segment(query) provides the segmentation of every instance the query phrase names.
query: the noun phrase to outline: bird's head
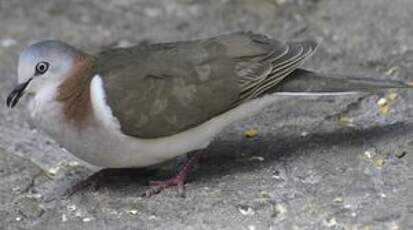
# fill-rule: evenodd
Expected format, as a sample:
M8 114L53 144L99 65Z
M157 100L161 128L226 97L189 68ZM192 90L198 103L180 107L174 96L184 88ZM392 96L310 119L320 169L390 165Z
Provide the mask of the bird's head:
M7 99L7 106L13 108L18 102L21 97L26 93L35 95L41 91L48 88L55 87L62 83L67 76L68 76L75 66L75 61L77 57L82 55L82 52L65 43L57 41L43 41L34 44L24 49L20 55L18 65L18 84L10 94Z

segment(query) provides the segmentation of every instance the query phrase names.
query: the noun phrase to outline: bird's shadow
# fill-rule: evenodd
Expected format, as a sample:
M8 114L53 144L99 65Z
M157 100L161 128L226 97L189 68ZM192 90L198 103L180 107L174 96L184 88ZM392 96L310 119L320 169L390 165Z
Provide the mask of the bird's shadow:
M201 162L201 167L189 176L189 181L208 180L215 180L225 175L237 174L239 172L252 171L259 167L270 167L282 158L296 157L302 149L310 151L319 146L323 146L327 147L331 146L344 145L351 147L359 147L364 145L373 141L377 142L393 134L408 133L411 129L413 125L402 123L396 123L391 125L362 129L346 128L324 133L312 134L307 136L295 135L291 136L275 135L268 135L252 141L239 140L237 141L229 141L221 140L212 144L213 145L208 151L208 157ZM172 171L168 172L153 169L137 168L126 168L124 169L104 169L95 173L75 186L76 193L81 192L85 189L89 189L98 190L103 188L111 192L120 192L132 195L137 193L142 193L148 184L148 181L166 179L174 174ZM248 159L255 155L255 153L260 153L259 156L265 158L264 162L255 163L247 160L240 160L239 152L243 153L242 159Z

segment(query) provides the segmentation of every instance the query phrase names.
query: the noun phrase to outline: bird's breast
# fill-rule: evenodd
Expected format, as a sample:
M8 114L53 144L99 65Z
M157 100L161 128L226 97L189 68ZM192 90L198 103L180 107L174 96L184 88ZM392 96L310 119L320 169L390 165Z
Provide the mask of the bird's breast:
M79 126L75 125L74 122L67 120L64 114L64 107L61 103L52 100L46 103L35 98L29 104L30 123L38 129L42 130L55 140L60 145L77 157L91 164L98 166L110 166L111 159L107 158L111 156L111 151L114 151L117 140L107 132L104 132L95 125L97 124L90 123Z

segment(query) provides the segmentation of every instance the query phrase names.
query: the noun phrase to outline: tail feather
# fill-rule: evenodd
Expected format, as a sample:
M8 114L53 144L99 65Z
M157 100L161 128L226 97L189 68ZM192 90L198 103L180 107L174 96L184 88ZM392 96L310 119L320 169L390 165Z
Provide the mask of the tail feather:
M407 83L402 81L377 79L356 77L339 75L324 75L301 69L297 69L275 87L270 89L268 93L273 93L278 92L297 95L320 94L343 94L348 93L373 92L388 89L409 88L413 88L413 85Z

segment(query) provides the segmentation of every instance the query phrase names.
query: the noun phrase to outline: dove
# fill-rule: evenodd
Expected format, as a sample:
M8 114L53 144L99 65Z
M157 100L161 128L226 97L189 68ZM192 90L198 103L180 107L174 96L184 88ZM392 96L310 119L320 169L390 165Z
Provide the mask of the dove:
M21 52L18 63L18 84L7 98L7 106L13 108L26 94L28 117L35 127L44 131L75 156L93 165L108 168L123 168L152 166L188 153L193 154L175 176L168 180L152 182L144 194L149 196L176 185L179 192L183 193L185 179L194 162L198 161L202 152L220 132L224 128L239 120L252 116L274 103L279 96L344 95L396 88L412 88L404 81L384 80L335 74L322 74L300 68L301 64L315 52L318 44L314 41L284 42L251 32L240 32L203 39L107 49L95 54L89 54L61 41L48 40L32 44Z

